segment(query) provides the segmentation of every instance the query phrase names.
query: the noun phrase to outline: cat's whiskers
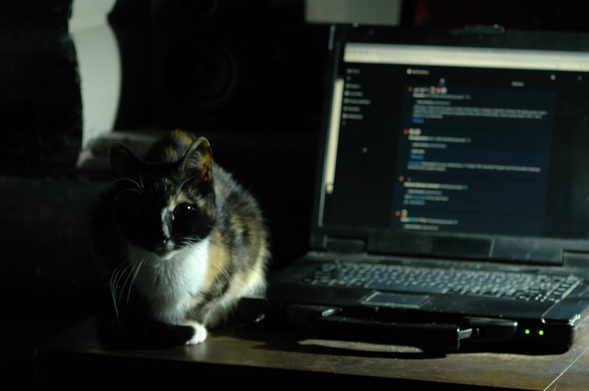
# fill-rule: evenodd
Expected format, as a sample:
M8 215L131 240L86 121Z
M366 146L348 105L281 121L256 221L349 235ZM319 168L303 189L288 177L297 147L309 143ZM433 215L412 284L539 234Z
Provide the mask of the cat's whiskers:
M135 265L131 265L130 267L126 268L124 272L121 274L127 274L127 276L122 286L120 287L119 292L117 303L120 305L122 297L124 293L125 289L125 287L129 281L129 280L133 274L133 270L135 267ZM129 285L129 292L128 297L130 295L131 285ZM122 275L121 278L122 280Z
M143 191L145 189L142 178L142 174L143 166L141 166L139 170L140 189Z
M120 178L116 180L113 181L112 184L113 185L121 181L129 181L136 186L139 191L144 191L144 187L142 183L141 184L134 180L130 178L126 178L126 177L124 178Z
M132 265L129 271L129 274L126 279L125 282L121 288L121 290L119 300L119 304L121 299L128 281L130 277L131 281L128 285L127 293L126 302L127 305L129 302L129 298L132 290L133 284L138 274L141 267L145 261L145 259L144 259L139 262L139 263Z
M122 298L126 290L127 291L126 300L126 304L128 304L133 285L141 267L145 261L145 259L143 259L136 263L122 262L115 267L111 275L110 289L117 319L119 319L119 310ZM126 274L126 277L122 285L119 285Z
M110 277L110 285L112 289L113 283L114 274L117 273L119 268L125 265L121 262L121 263L115 265L111 267L111 270L106 271L103 277L104 278Z
M109 265L104 271L105 277L106 277L114 272L114 270L127 260L127 253L123 250L121 250L116 253L106 254L102 255L106 265Z
M135 187L129 187L122 190L118 193L117 193L115 197L119 197L123 194L130 191L138 194L142 197L145 193L145 189L141 178L141 173L140 175L140 183L130 178L121 178L116 180L112 182L113 185L121 181L129 181Z
M132 191L138 193L139 195L143 195L143 194L140 190L133 188L130 188L123 190L117 194L117 197L122 195L124 193L128 191Z
M131 289L136 278L139 272L139 270L145 261L146 260L142 260L139 264L137 264L135 273L134 274L133 278L130 283L127 298L127 304L129 303L129 299L131 291Z
M116 317L120 322L119 315L119 304L116 296L117 296L118 285L123 274L125 269L129 268L127 264L122 263L116 267L111 276L110 284L110 288L111 296L113 303Z
M112 266L110 271L111 277L110 283L111 289L111 294L116 305L121 300L116 300L116 297L120 282L124 276L127 271L133 268L133 264L128 261L127 255L122 250L120 254L112 254ZM122 285L125 286L126 282Z

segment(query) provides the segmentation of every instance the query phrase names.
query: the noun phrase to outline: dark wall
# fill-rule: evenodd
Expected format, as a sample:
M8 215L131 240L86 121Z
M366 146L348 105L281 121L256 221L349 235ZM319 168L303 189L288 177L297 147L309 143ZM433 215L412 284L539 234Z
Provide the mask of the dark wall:
M582 3L573 0L543 1L517 0L479 0L475 1L465 0L403 0L403 21L404 25L450 28L462 27L466 25L487 25L498 24L509 29L540 30L569 31L585 31L589 30L586 20L586 14L582 9Z

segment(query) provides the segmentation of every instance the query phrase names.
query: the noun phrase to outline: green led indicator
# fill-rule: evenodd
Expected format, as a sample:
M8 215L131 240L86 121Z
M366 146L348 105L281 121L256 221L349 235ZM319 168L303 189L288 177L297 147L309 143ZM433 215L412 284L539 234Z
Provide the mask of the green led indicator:
M544 336L544 331L543 330L539 330L538 334L542 336L543 334Z
M525 329L525 331L524 331L526 335L529 335L530 334L530 330L529 329Z

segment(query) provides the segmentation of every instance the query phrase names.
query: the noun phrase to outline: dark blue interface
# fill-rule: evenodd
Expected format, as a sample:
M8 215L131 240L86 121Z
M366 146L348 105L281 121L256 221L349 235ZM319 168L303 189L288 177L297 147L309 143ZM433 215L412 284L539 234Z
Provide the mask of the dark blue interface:
M337 65L339 103L333 105L331 133L335 131L337 143L329 146L334 151L327 159L333 166L324 184L319 225L345 228L361 227L412 232L444 232L492 235L510 235L576 238L589 236L589 73L585 72L414 65L382 63L355 63L341 59Z
M555 92L529 89L448 86L442 78L435 86L409 85L404 88L403 105L398 136L393 204L392 227L408 230L418 230L539 235L543 233L555 105Z

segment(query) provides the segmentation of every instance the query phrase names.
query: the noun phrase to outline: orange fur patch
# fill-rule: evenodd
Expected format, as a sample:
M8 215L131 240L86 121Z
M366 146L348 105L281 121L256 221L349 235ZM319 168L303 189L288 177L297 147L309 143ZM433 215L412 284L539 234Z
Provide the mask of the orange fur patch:
M207 290L211 286L218 275L223 273L227 266L226 264L230 262L231 256L228 252L227 248L221 244L221 242L218 237L220 235L218 231L214 231L212 236L209 251L209 257L208 268L204 283Z
M164 152L164 156L166 157L165 161L177 161L179 158L178 154L176 150L173 146L169 146L165 148Z
M181 144L189 146L194 140L193 136L179 129L172 131L172 134Z

